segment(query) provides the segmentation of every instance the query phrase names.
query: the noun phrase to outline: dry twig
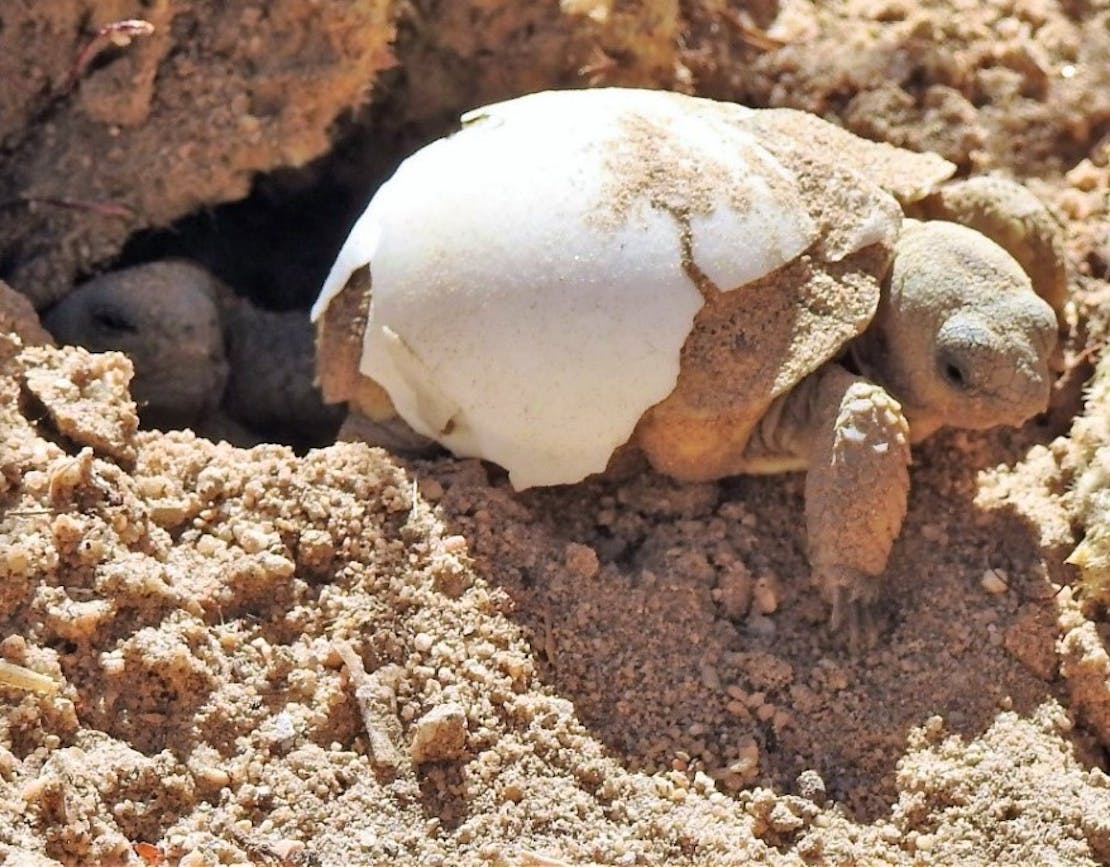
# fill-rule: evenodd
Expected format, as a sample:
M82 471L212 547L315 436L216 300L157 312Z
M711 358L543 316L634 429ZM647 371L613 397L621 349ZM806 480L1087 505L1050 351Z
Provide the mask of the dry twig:
M20 665L0 659L0 685L31 691L44 695L53 695L57 693L60 687L59 683L52 678Z
M155 29L153 24L143 19L124 19L109 23L100 28L77 55L63 88L63 92L68 92L75 86L94 59L108 46L127 47L134 38L152 35Z
M371 674L366 672L361 659L348 642L336 641L333 645L347 668L350 680L355 689L355 696L369 739L370 756L375 765L397 772L409 765L408 757L398 746L402 736L400 720L397 714L395 693L387 678L390 673L388 666Z

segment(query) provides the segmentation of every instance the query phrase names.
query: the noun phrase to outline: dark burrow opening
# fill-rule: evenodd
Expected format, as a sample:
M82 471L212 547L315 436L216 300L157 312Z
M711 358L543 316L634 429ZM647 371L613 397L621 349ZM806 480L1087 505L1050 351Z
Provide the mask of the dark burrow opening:
M313 329L308 314L344 238L376 190L404 158L429 140L452 131L449 118L409 125L390 124L388 101L338 121L332 150L301 168L284 168L257 177L246 199L196 211L163 228L136 232L116 258L82 280L56 308L43 312L44 323L61 341L79 343L94 351L117 349L129 353L137 370L132 389L144 427L170 428L189 427L206 436L246 447L261 442L285 443L300 451L333 442L343 417L342 407L324 405L314 384ZM136 332L150 330L151 304L139 312L125 302L88 311L80 337L58 330L56 311L64 304L76 304L82 289L125 269L168 260L184 260L202 267L228 289L236 313L223 304L222 329L226 385L205 410L164 408L174 389L161 389L162 407L148 392L161 386L144 384L144 365L165 366L143 347L135 350ZM259 314L251 336L243 336L241 309ZM265 372L281 367L271 378L291 396L275 399ZM194 367L193 356L177 355L176 366ZM160 335L159 356L175 358ZM152 282L147 293L161 293L168 289Z

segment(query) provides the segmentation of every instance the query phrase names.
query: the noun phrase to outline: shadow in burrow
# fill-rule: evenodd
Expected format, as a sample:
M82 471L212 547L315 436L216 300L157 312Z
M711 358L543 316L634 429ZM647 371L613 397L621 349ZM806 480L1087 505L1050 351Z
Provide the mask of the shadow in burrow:
M760 783L791 792L801 770L816 769L830 794L860 819L884 815L897 798L894 771L912 728L939 714L948 732L969 739L985 731L1003 707L1026 713L1049 698L1064 699L1055 671L1055 614L1049 581L1059 578L1062 556L1039 550L1037 528L1015 512L976 505L979 472L1004 460L1013 461L1046 435L1032 424L1021 433L942 434L916 451L908 518L885 574L885 626L876 646L855 656L827 632L827 609L810 585L804 553L803 476L741 477L716 484L682 485L646 471L625 481L589 480L581 485L513 493L500 470L474 461L436 460L415 465L414 476L434 482L440 512L450 532L466 537L478 573L511 595L514 617L530 639L542 679L573 703L584 725L631 769L705 769L729 792ZM987 572L1006 582L1003 594L983 589Z

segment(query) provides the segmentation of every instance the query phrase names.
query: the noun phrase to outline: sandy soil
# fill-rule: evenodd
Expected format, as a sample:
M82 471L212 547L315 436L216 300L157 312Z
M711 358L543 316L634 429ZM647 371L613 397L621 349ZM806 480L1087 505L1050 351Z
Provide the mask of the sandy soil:
M50 678L35 690L0 686L0 861L15 864L340 865L1110 864L1110 583L1105 480L1110 472L1110 369L1104 365L1082 409L1079 384L1105 343L1110 241L1110 6L1018 0L765 5L743 17L719 2L651 3L638 15L613 2L285 3L267 19L206 4L117 4L89 19L84 4L59 2L0 13L1 56L30 84L3 94L0 173L0 231L0 275L41 307L65 292L75 273L109 264L133 232L245 193L250 170L296 166L338 137L333 154L300 174L260 183L243 207L125 250L195 252L233 215L243 215L242 250L271 249L275 307L307 302L315 282L276 274L293 254L272 243L329 208L327 250L337 248L350 208L397 157L466 105L550 84L655 83L748 102L810 108L867 136L939 151L970 171L1002 170L1023 178L1057 213L1070 253L1073 327L1052 412L1017 431L942 434L916 451L909 516L888 570L888 627L878 648L854 657L826 636L823 604L806 583L800 475L682 486L650 474L515 495L497 468L446 458L408 463L357 443L297 454L281 444L240 450L180 432L139 431L126 357L48 346L28 304L1 288L0 343L0 658ZM272 117L306 119L298 147L274 145L253 162L204 111L180 109L182 97L231 80L252 94L246 50L285 69ZM171 127L197 157L173 171L139 162L163 184L128 185L133 223L96 210L28 203L26 195L101 201L112 160L76 171L73 155L158 152ZM120 49L59 96L77 49L103 20L138 13L167 20L168 42ZM86 100L123 100L142 79L149 110L129 124L91 112ZM197 168L216 154L231 173L210 188ZM375 101L339 128L331 122L372 88ZM237 289L265 301L265 273ZM296 275L310 275L322 254L307 249ZM316 73L349 83L326 98ZM375 79L390 38L397 67ZM1082 570L1064 562L1085 535Z

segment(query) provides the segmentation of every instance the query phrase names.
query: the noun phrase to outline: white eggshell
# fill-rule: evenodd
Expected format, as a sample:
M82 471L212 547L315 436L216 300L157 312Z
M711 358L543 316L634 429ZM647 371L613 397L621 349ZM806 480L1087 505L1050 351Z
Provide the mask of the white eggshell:
M628 440L643 413L674 390L681 350L706 291L732 291L790 261L813 243L817 231L789 174L741 126L748 109L660 92L621 89L536 93L470 113L460 133L432 143L409 158L377 193L345 242L312 313L316 319L357 268L370 264L372 293L360 372L385 387L399 414L413 429L442 443L458 455L482 457L506 467L516 488L574 482L604 469L614 450Z

